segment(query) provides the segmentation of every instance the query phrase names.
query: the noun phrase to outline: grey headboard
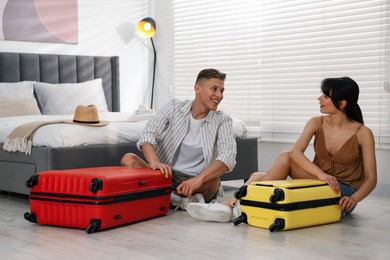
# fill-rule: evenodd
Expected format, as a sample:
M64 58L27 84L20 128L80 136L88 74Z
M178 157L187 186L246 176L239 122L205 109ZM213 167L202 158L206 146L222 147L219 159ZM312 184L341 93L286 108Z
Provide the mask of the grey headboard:
M111 57L95 56L83 56L67 55L45 54L17 53L0 52L0 82L36 81L51 83L75 83L82 82L98 78L102 78L103 86L109 110L116 112L120 111L119 84L119 57L115 56Z

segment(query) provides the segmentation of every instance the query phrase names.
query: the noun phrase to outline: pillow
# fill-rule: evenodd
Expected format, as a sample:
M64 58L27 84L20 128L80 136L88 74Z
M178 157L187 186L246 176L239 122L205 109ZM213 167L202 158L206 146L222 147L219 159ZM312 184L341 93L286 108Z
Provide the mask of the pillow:
M5 82L0 83L0 98L3 99L32 99L34 98L33 89L34 81L20 81L22 82L3 83Z
M35 99L0 99L0 117L22 116L27 115L41 115L39 108Z
M246 124L242 121L238 119L234 118L232 118L233 124L233 131L234 137L246 137L247 133L247 129Z
M101 78L80 83L73 83L53 84L38 82L34 83L34 88L42 114L47 115L74 114L75 110L78 105L87 106L92 104L96 106L98 111L104 112L108 111Z

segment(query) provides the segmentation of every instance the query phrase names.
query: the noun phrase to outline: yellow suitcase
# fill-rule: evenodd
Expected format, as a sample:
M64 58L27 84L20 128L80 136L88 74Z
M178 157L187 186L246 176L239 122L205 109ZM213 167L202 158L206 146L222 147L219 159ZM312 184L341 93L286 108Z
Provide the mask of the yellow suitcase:
M294 179L292 180L284 180L270 181L254 182L249 185L244 185L236 192L235 197L240 200L241 215L233 221L235 226L241 223L246 223L253 226L267 228L271 231L294 229L299 228L335 222L339 221L341 216L341 210L338 203L340 198L340 194L335 194L331 188L324 182L319 180L305 179Z

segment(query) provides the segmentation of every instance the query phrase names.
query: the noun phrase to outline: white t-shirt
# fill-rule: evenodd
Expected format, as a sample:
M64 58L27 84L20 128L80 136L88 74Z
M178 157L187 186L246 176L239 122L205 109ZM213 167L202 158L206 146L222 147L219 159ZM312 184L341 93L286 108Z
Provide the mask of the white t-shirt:
M195 177L197 175L205 168L205 163L202 144L201 133L200 129L205 118L197 120L190 116L191 119L189 129L181 144L177 150L173 160L172 168L176 171L179 171Z

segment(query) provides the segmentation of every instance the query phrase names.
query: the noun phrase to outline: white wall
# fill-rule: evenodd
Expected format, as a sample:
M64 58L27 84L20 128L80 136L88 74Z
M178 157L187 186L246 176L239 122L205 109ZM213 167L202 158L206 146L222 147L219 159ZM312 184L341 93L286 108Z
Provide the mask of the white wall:
M149 83L148 71L150 67L148 63L148 59L150 54L150 40L139 37L135 32L135 25L138 21L147 16L148 6L148 0L134 0L130 1L116 0L78 0L79 38L79 43L74 45L70 44L59 44L32 42L6 41L0 41L0 51L5 52L50 53L57 54L86 55L115 56L120 56L121 109L121 111L133 111L142 103L148 102L147 90Z
M168 39L170 31L169 28L169 16L167 7L168 5L167 1L150 0L150 13L155 20L157 24L157 29L156 33L154 37L157 55L156 77L155 88L155 104L154 108L157 110L162 106L169 100L170 96L169 91L168 73L169 61L168 63L169 48ZM194 74L194 79L196 76Z

